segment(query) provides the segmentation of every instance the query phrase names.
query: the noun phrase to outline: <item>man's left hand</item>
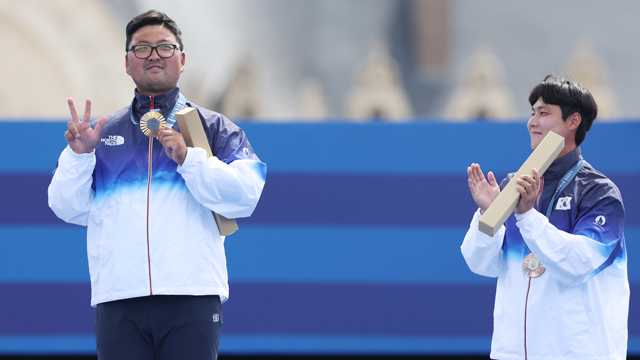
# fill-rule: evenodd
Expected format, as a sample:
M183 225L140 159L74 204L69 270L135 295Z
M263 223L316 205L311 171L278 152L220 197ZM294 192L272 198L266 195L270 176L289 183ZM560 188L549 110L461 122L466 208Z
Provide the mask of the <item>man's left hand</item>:
M523 175L518 179L516 180L518 185L516 188L520 193L521 197L515 209L515 214L521 214L526 212L533 208L533 206L539 194L540 178L538 171L534 168L532 170L533 176L527 175Z
M186 157L187 151L187 147L182 134L178 132L167 126L166 126L156 132L156 139L161 143L164 148L167 155L178 164L181 165L184 163Z

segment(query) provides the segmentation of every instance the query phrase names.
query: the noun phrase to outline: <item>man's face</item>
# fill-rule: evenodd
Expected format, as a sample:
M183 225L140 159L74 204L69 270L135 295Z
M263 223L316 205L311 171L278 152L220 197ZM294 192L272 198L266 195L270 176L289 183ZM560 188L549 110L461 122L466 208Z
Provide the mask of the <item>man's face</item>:
M169 58L161 58L155 49L147 59L140 59L135 56L133 51L128 51L125 57L126 72L131 76L137 88L137 92L147 95L158 95L166 92L176 86L179 78L184 69L185 59L185 54L180 50L176 49L173 56ZM162 44L174 44L180 46L172 31L159 25L145 26L139 29L133 34L129 47L137 45L145 45L156 46Z
M562 113L561 108L557 105L550 105L543 102L541 98L532 106L532 116L528 122L528 128L531 139L531 148L535 149L550 130L566 138L565 139L565 143L569 140L574 140L575 133L570 130L570 129L575 127L571 125L571 115L565 123L562 117Z

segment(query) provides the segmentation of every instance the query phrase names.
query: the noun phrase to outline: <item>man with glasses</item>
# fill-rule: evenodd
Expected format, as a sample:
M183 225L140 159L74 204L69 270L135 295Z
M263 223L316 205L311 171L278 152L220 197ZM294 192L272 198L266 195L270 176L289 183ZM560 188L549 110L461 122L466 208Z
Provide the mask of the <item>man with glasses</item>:
M132 19L126 27L126 70L136 85L134 97L130 105L119 111L90 123L91 100L87 98L84 114L80 117L72 99L68 101L72 119L64 135L68 145L61 155L49 189L49 205L60 218L70 223L87 226L87 243L92 294L91 303L96 309L96 340L99 359L216 359L222 321L221 305L228 297L227 271L223 242L211 210L228 218L248 217L253 211L264 187L266 167L255 154L243 131L222 115L190 103L180 92L177 83L186 63L180 29L165 13L151 10ZM187 147L176 123L175 113L185 107L196 107L214 155L209 159L204 149Z

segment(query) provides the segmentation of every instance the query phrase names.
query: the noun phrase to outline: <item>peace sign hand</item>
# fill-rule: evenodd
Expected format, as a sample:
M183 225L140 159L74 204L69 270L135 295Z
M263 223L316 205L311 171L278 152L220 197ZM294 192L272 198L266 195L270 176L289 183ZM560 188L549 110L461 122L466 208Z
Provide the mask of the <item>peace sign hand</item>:
M92 129L90 125L91 105L91 99L86 99L85 110L82 120L80 120L73 99L69 98L68 103L72 119L73 120L68 122L68 130L64 133L65 138L68 143L70 148L77 154L90 153L93 151L100 141L100 135L107 118L104 116L99 119L94 129Z

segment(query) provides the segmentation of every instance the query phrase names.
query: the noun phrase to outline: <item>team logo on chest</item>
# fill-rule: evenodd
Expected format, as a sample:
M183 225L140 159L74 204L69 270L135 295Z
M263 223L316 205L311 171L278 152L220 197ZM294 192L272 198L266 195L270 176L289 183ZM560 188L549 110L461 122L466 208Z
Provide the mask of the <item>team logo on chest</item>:
M125 138L119 135L108 135L108 137L106 138L102 138L99 140L107 146L112 146L123 145L125 140L123 139Z
M562 197L558 199L556 207L556 210L567 210L571 209L571 205L570 204L572 197Z

